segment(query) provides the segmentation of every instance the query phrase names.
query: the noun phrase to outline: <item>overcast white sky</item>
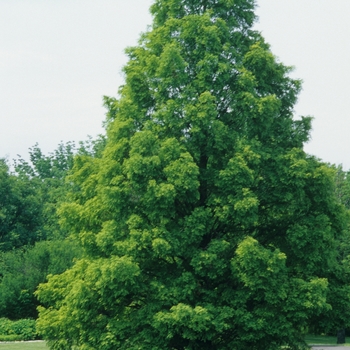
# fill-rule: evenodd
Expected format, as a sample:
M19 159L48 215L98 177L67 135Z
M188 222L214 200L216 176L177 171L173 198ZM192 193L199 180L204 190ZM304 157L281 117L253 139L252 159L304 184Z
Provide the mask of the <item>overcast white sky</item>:
M127 62L123 51L125 47L135 45L140 33L152 22L148 9L153 0L0 0L0 157L16 158L17 153L27 158L29 148L37 142L45 153L53 151L60 142L85 140L88 134L94 136L104 131L101 126L105 111L102 105L102 95L116 96L118 86L122 83L121 68ZM350 100L349 96L350 66L349 38L350 34L350 0L258 0L257 14L261 18L256 26L271 45L273 53L285 64L296 66L293 76L303 79L304 83L295 115L314 115L312 141L304 147L306 151L317 156L325 161L343 165L345 169L350 169L350 139L348 135L350 127Z

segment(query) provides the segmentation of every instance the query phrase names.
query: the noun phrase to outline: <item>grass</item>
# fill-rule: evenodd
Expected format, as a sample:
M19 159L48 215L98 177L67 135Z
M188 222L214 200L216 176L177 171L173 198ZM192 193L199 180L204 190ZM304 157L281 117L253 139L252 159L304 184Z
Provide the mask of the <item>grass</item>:
M46 346L45 342L9 342L7 343L0 343L0 350L46 350L50 349Z
M336 337L326 336L308 335L306 338L306 342L311 345L336 345L337 339ZM350 343L348 342L343 346L350 346ZM348 340L349 342L350 338L346 338L347 342Z
M0 350L47 350L49 349L44 342L10 342L6 343L4 342L0 343ZM337 337L308 335L306 338L307 343L311 345L336 345L336 338ZM343 345L350 347L350 342ZM350 337L346 339L350 339Z

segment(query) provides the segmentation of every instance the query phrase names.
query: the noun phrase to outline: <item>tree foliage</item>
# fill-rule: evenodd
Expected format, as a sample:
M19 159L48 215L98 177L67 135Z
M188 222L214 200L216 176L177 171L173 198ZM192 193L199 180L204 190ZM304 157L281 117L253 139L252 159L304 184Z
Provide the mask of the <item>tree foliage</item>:
M65 240L68 232L60 227L57 209L61 202L65 200L71 185L65 180L73 165L73 159L76 154L94 157L98 157L104 146L104 139L102 136L94 140L90 138L84 142L80 142L78 148L73 142L61 143L54 152L45 155L37 144L31 148L29 153L30 162L20 158L15 161L14 167L15 171L11 173L5 160L0 161L0 309L0 314L11 319L17 319L27 317L36 318L38 302L33 294L39 283L45 282L47 274L56 274L61 273L71 266L73 258L80 255L81 250L73 240Z
M28 244L32 244L41 238L41 233L40 229L41 225L40 215L42 206L40 199L37 195L37 188L34 183L18 177L10 173L8 165L4 159L0 160L0 251L8 250Z
M283 344L295 349L304 347L303 334L313 321L318 322L322 315L330 315L332 328L342 323L341 310L350 303L347 287L343 286L346 264L340 259L339 242L345 234L345 209L336 199L333 179L334 171L303 151L303 143L308 140L311 118L293 119L293 109L301 84L287 75L291 69L278 62L259 33L251 29L255 20L253 0L156 0L151 9L154 19L152 29L142 35L138 46L127 49L129 61L125 68L125 85L121 87L119 99L105 98L109 110L107 121L107 143L101 159L83 155L76 157L69 180L73 185L67 202L60 207L63 227L78 239L85 254L72 268L41 285L37 293L45 307L41 307L38 327L53 349L69 349L74 345L81 349L279 349ZM339 290L340 303L330 295Z
M5 160L0 160L0 251L7 251L19 248L26 245L32 245L36 242L50 238L63 238L66 234L59 228L56 210L60 202L65 196L69 187L65 182L65 178L72 166L75 151L75 147L73 143L67 143L66 145L60 144L58 148L54 153L47 156L44 155L38 145L36 145L30 149L30 162L20 159L16 160L14 166L16 172L10 172L9 167Z
M81 141L77 147L74 142L60 143L56 149L47 155L44 154L38 144L34 145L29 151L30 161L19 159L15 160L15 182L23 181L26 186L35 188L35 200L40 203L40 208L36 216L40 222L40 227L35 230L40 232L40 236L35 240L54 239L62 239L66 237L68 233L61 228L59 224L59 218L57 214L57 209L61 202L65 201L71 186L66 180L67 175L69 174L73 166L73 160L76 154L94 157L99 157L104 147L105 141L103 135L93 140L90 136L86 141Z
M4 317L14 320L29 318L35 319L37 315L38 300L35 298L34 293L40 283L47 281L47 275L52 274L60 274L73 265L73 259L80 256L81 250L75 242L68 240L61 240L59 241L42 241L38 242L32 247L26 247L6 252L0 252L0 314Z

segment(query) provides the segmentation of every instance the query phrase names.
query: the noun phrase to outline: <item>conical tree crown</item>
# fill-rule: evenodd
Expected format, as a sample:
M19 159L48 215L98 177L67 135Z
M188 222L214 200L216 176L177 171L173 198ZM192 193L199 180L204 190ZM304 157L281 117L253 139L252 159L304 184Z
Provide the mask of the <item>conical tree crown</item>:
M291 79L286 75L290 69L277 62L259 34L251 30L254 20L254 1L158 1L151 7L155 17L153 30L143 36L138 47L128 49L130 63L125 67L126 85L122 91L122 101L125 96L140 113L135 119L142 125L149 119L171 130L175 138L187 137L191 140L198 128L211 135L201 135L211 147L212 142L207 137L214 136L216 129L223 125L227 127L230 134L235 134L239 137L257 138L261 142L273 142L273 146L300 147L307 138L308 122L292 122L292 109L300 88L300 82ZM199 123L190 107L212 108L212 112Z
M337 254L333 241L342 231L342 209L336 204L332 191L332 172L314 159L306 156L302 149L310 128L310 119L293 120L293 108L301 83L288 77L290 69L277 61L259 33L251 29L255 19L253 0L157 0L151 9L154 19L151 30L142 35L138 46L127 49L129 61L125 68L125 85L121 87L119 99L106 98L108 143L101 159L77 158L71 180L75 184L71 202L61 208L62 222L79 240L87 255L63 275L54 277L38 293L42 301L53 305L52 309L42 309L38 325L43 333L52 338L61 339L57 344L77 345L85 349L280 349L281 345L298 345L309 319L328 308L326 272L333 268Z
M169 18L181 18L190 15L202 15L209 10L212 12L212 18L215 19L219 17L226 21L230 26L242 29L247 29L251 27L255 19L254 9L255 5L255 1L237 0L205 1L187 1L177 0L173 1L163 0L157 0L151 8L151 12L154 17L154 27L163 25Z

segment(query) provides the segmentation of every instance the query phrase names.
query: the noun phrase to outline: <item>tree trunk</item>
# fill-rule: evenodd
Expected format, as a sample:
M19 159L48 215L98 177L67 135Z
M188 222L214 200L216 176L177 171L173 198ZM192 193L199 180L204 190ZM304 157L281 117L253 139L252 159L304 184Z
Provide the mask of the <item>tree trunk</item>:
M345 330L344 328L339 330L338 329L337 338L337 344L345 344Z

